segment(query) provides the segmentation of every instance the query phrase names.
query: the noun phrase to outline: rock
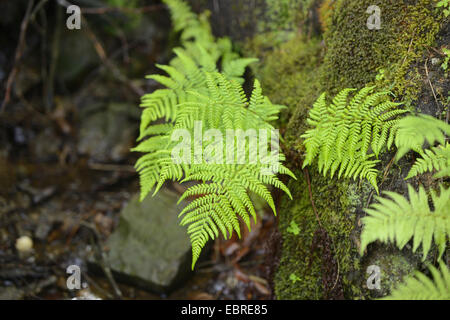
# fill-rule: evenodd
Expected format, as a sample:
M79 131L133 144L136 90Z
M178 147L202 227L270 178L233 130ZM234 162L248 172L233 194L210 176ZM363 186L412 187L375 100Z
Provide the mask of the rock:
M99 108L92 110L87 110L81 114L81 124L79 136L78 152L89 156L95 161L119 161L124 159L128 154L133 146L138 123L133 117L133 111L139 112L138 108L133 105L117 103L112 103L105 108Z
M25 293L22 289L11 286L12 287L0 287L0 300L19 300L24 298L25 297Z
M116 279L157 293L167 293L171 291L184 281L192 272L190 268L191 264L191 246L185 228L179 226L178 214L187 203L176 204L179 197L173 192L163 189L153 197L147 197L143 202L139 202L138 195L134 196L122 212L118 228L110 237L107 242L107 246L110 250L107 255L107 262L115 275Z
M61 41L59 54L56 67L56 71L55 73L59 81L63 82L67 88L71 85L75 85L83 82L86 75L92 72L93 68L98 66L100 60L95 50L91 40L82 32L75 32L64 27L61 31L60 41Z
M45 128L34 137L30 146L31 151L35 159L39 161L54 161L58 159L58 155L60 151L61 142L61 138L57 134L53 128Z
M374 244L368 256L364 258L361 270L361 286L367 297L374 298L379 298L384 297L390 294L392 290L405 280L406 277L413 275L415 270L425 267L421 263L421 253L412 253L410 248L407 245L404 250L398 250L392 245ZM380 277L379 288L368 288L367 284L370 274L374 275L374 271L368 271L369 266L378 268Z

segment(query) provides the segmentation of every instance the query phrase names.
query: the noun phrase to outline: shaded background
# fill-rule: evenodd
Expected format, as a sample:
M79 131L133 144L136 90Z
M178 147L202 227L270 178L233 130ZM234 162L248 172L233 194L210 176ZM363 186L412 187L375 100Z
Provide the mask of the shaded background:
M165 6L158 1L84 0L70 2L82 8L81 30L69 30L66 26L66 1L41 0L29 1L0 0L0 7L0 236L0 299L134 298L251 299L270 298L270 290L264 263L265 245L274 227L274 218L260 209L262 217L250 232L245 232L242 239L218 240L210 246L194 272L190 271L190 249L185 230L177 225L175 202L183 187L169 184L162 196L140 205L134 196L139 191L138 178L132 165L139 155L130 153L138 134L140 96L157 88L156 82L145 79L145 75L157 72L154 63L165 63L170 59L171 50L177 43L177 35L171 32L170 16ZM81 267L82 290L68 290L66 283L69 274L65 270L70 264ZM32 249L25 252L16 246L20 236L32 239Z

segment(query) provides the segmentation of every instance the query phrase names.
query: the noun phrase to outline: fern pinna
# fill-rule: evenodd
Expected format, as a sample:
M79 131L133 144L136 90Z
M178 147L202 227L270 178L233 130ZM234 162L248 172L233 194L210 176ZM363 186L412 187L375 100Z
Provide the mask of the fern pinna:
M397 160L404 156L408 151L413 150L420 154L422 158L418 158L405 179L409 179L419 174L435 170L439 171L433 176L436 178L441 178L450 176L450 147L446 139L446 135L450 135L450 125L440 120L428 115L421 114L417 116L409 116L402 119L398 125L398 133L395 140L395 143L398 149L397 156ZM431 147L428 149L422 150L425 142ZM438 146L434 146L437 142Z
M376 159L384 147L390 148L394 140L398 122L395 117L408 111L396 108L401 104L392 102L388 98L389 92L373 92L374 87L365 87L358 92L350 99L349 94L357 89L344 89L334 97L331 103L327 104L325 93L320 96L310 111L307 123L313 127L305 132L301 137L305 138L304 144L306 148L306 154L303 166L311 165L316 157L318 158L318 168L325 176L329 172L332 178L337 171L338 177L366 178L378 192L378 188L376 180L378 171L374 167L380 161Z
M422 158L418 158L410 170L406 178L407 179L417 176L419 174L421 174L435 170L438 171L433 177L436 178L442 178L450 175L450 144L446 142L445 146L439 145L441 146L433 147L429 149L425 149L421 154Z
M192 269L208 239L217 238L220 233L227 239L234 231L240 236L239 217L250 228L250 218L256 219L256 212L251 199L250 193L258 195L264 199L276 214L275 205L268 186L280 188L290 195L289 190L276 176L276 172L295 176L280 163L284 160L284 154L268 155L255 162L248 143L240 148L232 139L231 149L225 150L228 157L231 150L232 161L223 161L224 148L221 139L231 130L242 133L257 132L270 136L274 129L268 122L277 118L282 106L272 104L268 98L263 96L260 83L256 80L249 100L241 87L245 67L256 59L243 59L231 50L231 44L228 39L215 40L207 24L190 11L182 0L165 0L171 10L176 30L182 30L182 48L173 49L176 56L168 66L159 66L169 76L153 75L149 77L167 87L143 96L141 105L144 109L141 120L139 145L132 150L145 153L135 164L140 176L142 200L154 187L156 193L167 179L180 182L193 181L198 183L185 191L180 200L194 198L180 214L182 225L187 225L192 245ZM212 132L211 139L199 142L195 137L199 132L202 137ZM271 144L267 138L259 147L267 147ZM173 154L182 154L178 159ZM247 160L242 162L239 156ZM200 157L197 153L200 147Z

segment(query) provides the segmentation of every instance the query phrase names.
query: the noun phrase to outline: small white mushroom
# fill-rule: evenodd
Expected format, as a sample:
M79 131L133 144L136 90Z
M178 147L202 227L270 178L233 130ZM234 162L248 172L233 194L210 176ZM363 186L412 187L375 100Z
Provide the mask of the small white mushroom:
M16 241L15 248L20 252L26 252L30 251L33 247L33 240L28 236L20 236Z

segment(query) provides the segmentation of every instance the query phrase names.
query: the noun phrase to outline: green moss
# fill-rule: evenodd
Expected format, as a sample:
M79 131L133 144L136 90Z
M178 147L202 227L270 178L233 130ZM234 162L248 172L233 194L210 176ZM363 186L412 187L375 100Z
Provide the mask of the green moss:
M410 102L416 100L422 86L424 54L427 48L433 44L440 27L442 14L434 8L432 0L363 0L359 1L337 0L322 13L326 31L323 39L311 39L282 28L256 36L246 44L244 51L246 55L260 57L260 63L253 66L254 73L261 81L264 91L273 102L288 105L280 122L286 150L292 151L297 160L289 159L291 167L301 167L301 156L304 151L300 136L306 129L307 113L318 96L325 90L332 95L347 87L359 88L371 83L381 87L391 89L399 99ZM314 168L310 168L312 193L323 225L334 242L333 254L339 263L339 272L345 298L363 298L372 296L364 287L365 269L361 267L361 258L358 254L360 228L358 221L372 189L367 183L325 178L318 174ZM280 263L274 279L276 296L280 299L319 299L324 297L321 279L321 257L313 256L309 266L313 236L318 227L302 171L296 170L295 174L299 179L288 184L294 199L282 198L279 219L279 229L283 239L283 244ZM366 25L368 15L365 10L371 5L378 5L381 9L382 30L369 30ZM389 271L389 286L397 282L402 274L410 272L404 262L393 259ZM287 231L292 221L301 228L298 236ZM384 70L383 77L376 77L380 69ZM298 277L297 281L289 280L292 274Z
M279 267L275 276L275 294L278 299L321 299L324 295L321 279L321 273L322 261L320 256L310 254L314 233L319 226L314 214L309 197L307 184L301 171L294 172L301 179L288 183L295 201L282 201L280 212L279 228L282 234L283 241L282 254ZM323 178L315 172L310 172L314 179L311 183L312 193L322 225L327 231L333 242L332 246L334 258L338 261L340 278L346 298L351 298L361 295L361 288L354 285L354 275L359 272L359 266L358 243L355 228L356 224L357 208L362 208L361 195L367 195L370 191L366 184L359 186L355 182L345 181L330 182L327 178ZM300 228L300 234L296 236L286 231L293 220ZM301 279L293 283L289 278L290 273L296 275ZM327 194L326 198L321 196Z
M269 96L272 102L279 104L285 105L289 108L283 112L280 123L281 127L297 127L297 130L303 123L309 106L311 106L320 94L321 87L319 83L319 76L323 58L322 55L323 47L320 39L315 39L307 40L302 37L297 36L283 43L278 43L270 52L271 46L279 39L268 38L267 34L263 36L258 36L248 43L245 50L249 54L255 55L260 59L259 63L252 66L256 77L261 80L265 96ZM287 137L286 142L288 143L295 140ZM288 123L288 119L293 119L293 123ZM294 132L294 130L289 130L287 132ZM294 118L291 114L295 114ZM295 136L299 133L295 132Z
M367 287L367 278L369 274L362 278L361 285L365 296L372 298L378 298L383 297L391 293L392 290L408 276L413 275L415 270L419 269L421 257L420 255L412 254L411 255L410 248L405 248L405 251L409 254L399 254L398 250L393 246L380 246L373 251L364 259L361 270L365 272L370 265L378 266L380 269L380 288L375 290L369 290Z
M256 55L260 59L260 63L253 66L254 75L261 80L265 94L269 96L274 103L284 104L288 107L281 119L280 125L285 133L285 149L294 149L301 152L301 145L298 138L306 129L305 121L308 110L323 90L320 78L323 66L323 45L321 39L306 39L301 36L297 36L283 43L279 43L277 38L268 38L266 33L264 36L258 36L248 43L245 50L248 55ZM283 238L283 247L280 266L275 275L275 293L279 299L310 299L323 297L321 278L321 258L316 256L309 267L309 261L313 236L318 226L312 208L302 171L295 172L300 181L289 181L289 187L294 197L294 201L281 201L279 228ZM311 170L312 190L322 222L334 243L333 253L339 262L340 275L343 286L349 297L360 294L359 288L354 288L350 278L359 269L359 258L353 238L355 220L356 210L359 205L361 193L368 193L369 188L363 184L364 190L349 181L337 181L333 184ZM300 227L300 234L296 236L288 231L291 222L295 222ZM293 282L289 279L291 274L297 275L301 280ZM321 198L322 193L329 195L325 200ZM275 48L270 47L276 42Z
M314 2L314 0L265 0L266 9L264 21L261 21L259 27L259 31L265 31L294 30L301 21L305 21L309 9Z
M329 92L333 94L346 87L361 87L374 81L379 69L385 69L384 78L376 82L379 86L391 88L395 94L403 96L406 100L411 101L416 100L422 82L418 80L419 75L415 66L423 54L424 49L432 45L434 41L442 20L442 13L434 7L434 1L430 0L364 0L358 1L338 0L335 6L331 25L324 36L327 47L327 54L325 58L325 67L322 80ZM369 30L366 25L369 15L365 12L370 5L378 5L381 10L381 30Z

